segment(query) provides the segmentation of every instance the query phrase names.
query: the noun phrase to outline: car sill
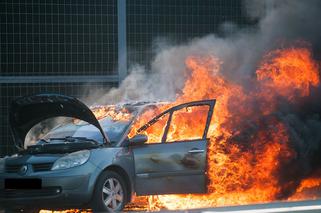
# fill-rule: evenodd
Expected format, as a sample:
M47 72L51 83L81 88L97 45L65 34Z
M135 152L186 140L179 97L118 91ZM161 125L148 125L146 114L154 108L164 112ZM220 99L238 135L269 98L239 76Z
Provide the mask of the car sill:
M197 170L195 171L180 171L168 172L164 172L152 173L154 172L148 173L143 173L137 174L135 175L139 178L156 178L172 176L181 176L198 175L203 175L204 173L205 172L201 170Z

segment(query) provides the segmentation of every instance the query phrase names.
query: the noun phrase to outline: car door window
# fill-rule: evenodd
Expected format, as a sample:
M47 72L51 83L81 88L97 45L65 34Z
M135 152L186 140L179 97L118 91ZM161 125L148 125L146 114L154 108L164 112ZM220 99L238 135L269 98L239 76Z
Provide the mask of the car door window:
M148 142L146 143L161 143L162 139L166 126L169 116L169 114L168 113L163 115L154 123L145 130L140 133L147 135L148 135Z
M147 110L144 112L142 114L135 122L129 134L129 137L132 137L137 134L144 134L148 136L148 141L146 142L150 144L155 143L160 143L162 142L162 138L169 118L169 113L167 113L161 114L155 117L153 116L158 115L159 111L154 109L155 110ZM154 117L153 119L147 123L146 122L146 118L150 118L150 117Z
M145 134L149 137L148 143L152 143L186 141L193 140L206 139L206 137L209 126L213 112L213 109L215 104L215 100L206 100L202 101L196 101L183 104L175 106L161 113L145 124L138 129L134 128L130 131L136 134ZM130 136L134 134L130 133Z
M166 139L166 142L185 141L202 139L206 125L209 109L209 105L203 105L199 106L191 106L185 107L173 112L168 131Z

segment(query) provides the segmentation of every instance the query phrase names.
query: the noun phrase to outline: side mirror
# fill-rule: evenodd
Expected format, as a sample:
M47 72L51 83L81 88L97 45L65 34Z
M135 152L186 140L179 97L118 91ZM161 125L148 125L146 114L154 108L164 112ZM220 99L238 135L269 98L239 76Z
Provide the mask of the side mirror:
M146 141L147 143L148 139L147 135L142 134L138 134L133 137L129 139L129 144L132 145L143 145Z

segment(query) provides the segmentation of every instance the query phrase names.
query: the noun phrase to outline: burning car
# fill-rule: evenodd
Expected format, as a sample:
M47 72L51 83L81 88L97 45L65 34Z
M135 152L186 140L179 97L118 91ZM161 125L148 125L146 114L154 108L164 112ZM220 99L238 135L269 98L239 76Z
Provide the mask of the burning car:
M205 174L206 169L207 135L212 117L215 100L204 100L185 103L169 107L156 107L160 103L150 103L144 102L100 107L91 110L76 98L55 94L40 94L32 96L18 98L12 104L9 117L15 144L19 151L17 154L5 158L0 161L0 206L8 210L43 208L70 208L89 207L97 211L120 211L129 202L134 194L141 195L166 194L201 193L206 192L207 178ZM30 129L38 123L49 118L60 116L74 118L56 127L35 143L27 146L26 136ZM150 120L140 127L136 129L141 113L159 113ZM188 125L191 121L202 123L201 127L192 131ZM180 128L171 124L178 116L182 122ZM154 127L161 135L152 134L151 139L145 133L153 130ZM181 134L188 129L189 135ZM167 109L160 113L159 109ZM193 115L198 112L198 116Z

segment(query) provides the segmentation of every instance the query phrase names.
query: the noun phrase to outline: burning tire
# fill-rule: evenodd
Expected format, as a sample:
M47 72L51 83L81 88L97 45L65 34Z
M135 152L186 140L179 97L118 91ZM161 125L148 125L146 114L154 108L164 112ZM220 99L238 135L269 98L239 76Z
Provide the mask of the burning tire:
M100 176L97 181L94 194L93 197L92 207L94 211L106 211L110 212L121 211L124 207L126 203L128 194L127 195L127 191L125 183L122 177L118 174L114 172L110 171L104 171Z

